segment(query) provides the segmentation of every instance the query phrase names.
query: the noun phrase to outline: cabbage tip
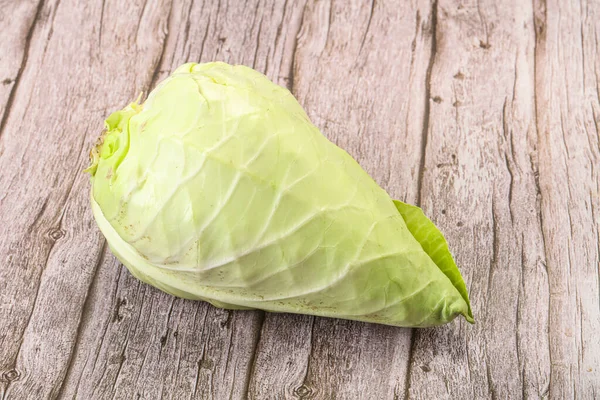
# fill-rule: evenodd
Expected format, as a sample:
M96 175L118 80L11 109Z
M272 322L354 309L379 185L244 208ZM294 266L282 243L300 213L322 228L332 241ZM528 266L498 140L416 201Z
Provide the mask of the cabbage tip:
M142 105L138 100L105 119L105 130L91 153L91 204L93 215L111 250L136 278L175 296L204 301L226 309L259 309L272 312L298 313L409 327L424 327L445 324L461 314L470 322L474 322L466 288L442 234L419 208L393 199L367 174L351 156L328 140L313 124L292 94L252 68L218 63L184 64L154 89Z

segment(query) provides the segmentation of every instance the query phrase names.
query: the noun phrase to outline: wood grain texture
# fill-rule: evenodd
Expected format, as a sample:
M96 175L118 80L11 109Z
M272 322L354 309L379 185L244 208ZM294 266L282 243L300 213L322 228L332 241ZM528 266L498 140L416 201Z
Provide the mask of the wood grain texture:
M540 207L536 186L536 142L534 91L534 52L535 42L532 5L520 1L506 2L501 6L492 1L482 1L469 4L439 0L436 12L436 43L430 79L431 98L422 190L423 207L448 235L451 248L460 249L456 260L463 268L478 322L472 327L456 324L435 330L417 331L410 373L410 396L418 398L544 397L549 386L548 321L548 284L541 228Z
M98 121L124 98L131 98L140 86L147 86L160 53L162 11L131 2L113 6L64 1L48 1L40 5L27 37L24 62L8 106L6 122L1 137L0 184L2 188L0 224L10 228L0 244L3 266L0 270L0 342L1 398L38 398L55 397L66 374L78 334L83 309L105 242L94 226L88 204L88 179L81 172L87 163L88 150L99 128ZM116 15L145 15L139 28ZM109 80L114 83L110 88L104 83ZM107 70L106 65L119 66Z
M31 1L23 1L21 2L0 2L0 7L2 7L2 13L0 13L0 24L3 28L3 33L4 39L0 44L0 70L2 74L0 77L0 135L8 118L8 113L22 73L27 61L31 39L40 8L41 2Z
M597 1L441 0L426 1L252 0L247 2L174 0L93 1L57 0L24 1L0 0L0 285L0 399L47 398L293 399L508 398L594 399L600 396L600 141L600 5ZM88 208L87 154L109 112L150 90L182 62L214 60L250 65L292 91L324 134L351 154L393 197L421 205L446 235L470 291L476 322L472 327L461 320L440 328L414 330L308 316L220 310L204 303L177 299L139 282L110 254Z
M549 322L550 393L555 398L594 398L600 396L600 341L595 333L600 330L600 236L600 199L599 195L600 175L599 97L600 71L600 4L593 1L574 3L549 1L538 6L535 18L536 40L536 119L539 149L539 179L541 199L541 215L550 289L548 318Z

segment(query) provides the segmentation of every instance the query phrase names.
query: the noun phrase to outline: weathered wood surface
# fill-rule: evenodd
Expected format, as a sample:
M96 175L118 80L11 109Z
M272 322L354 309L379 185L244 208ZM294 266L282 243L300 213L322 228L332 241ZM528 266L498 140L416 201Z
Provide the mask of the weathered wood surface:
M600 2L588 0L383 1L148 1L2 0L0 12L0 399L95 398L293 399L510 398L594 399L600 397L600 138ZM344 148L395 197L420 204L445 233L470 290L476 321L473 327L461 320L437 329L412 330L306 316L224 311L202 303L176 299L135 280L109 253L88 208L87 154L107 113L148 90L182 62L220 60L252 66L291 90L323 133Z

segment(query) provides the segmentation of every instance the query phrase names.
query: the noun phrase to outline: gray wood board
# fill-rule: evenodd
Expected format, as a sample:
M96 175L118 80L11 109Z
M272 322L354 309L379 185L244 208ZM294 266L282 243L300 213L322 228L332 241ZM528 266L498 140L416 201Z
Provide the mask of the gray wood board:
M237 399L566 398L592 399L600 397L600 136L600 3L592 0L414 1L154 1L0 0L0 367L0 399L49 398ZM89 209L89 179L82 171L107 114L152 88L183 62L217 60L252 66L291 90L324 134L347 151L394 197L420 205L445 234L469 289L477 324L458 320L444 327L415 330L308 316L217 309L205 303L176 299L136 280L110 253Z

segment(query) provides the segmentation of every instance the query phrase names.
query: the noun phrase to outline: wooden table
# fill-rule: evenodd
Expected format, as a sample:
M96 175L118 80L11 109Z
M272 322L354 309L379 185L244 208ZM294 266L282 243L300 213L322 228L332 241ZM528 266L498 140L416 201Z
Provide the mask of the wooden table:
M600 313L599 292L600 214L600 2L592 0L476 1L253 1L129 0L125 1L3 0L0 9L0 399L80 398L85 399L212 399L343 399L600 398ZM474 327L460 320L440 328L415 330L306 316L225 311L202 303L177 299L139 282L111 255L91 215L89 204L88 152L108 114L148 90L183 62L221 60L253 66L292 91L322 132L352 155L394 197L419 204L445 233L469 288L476 320Z

